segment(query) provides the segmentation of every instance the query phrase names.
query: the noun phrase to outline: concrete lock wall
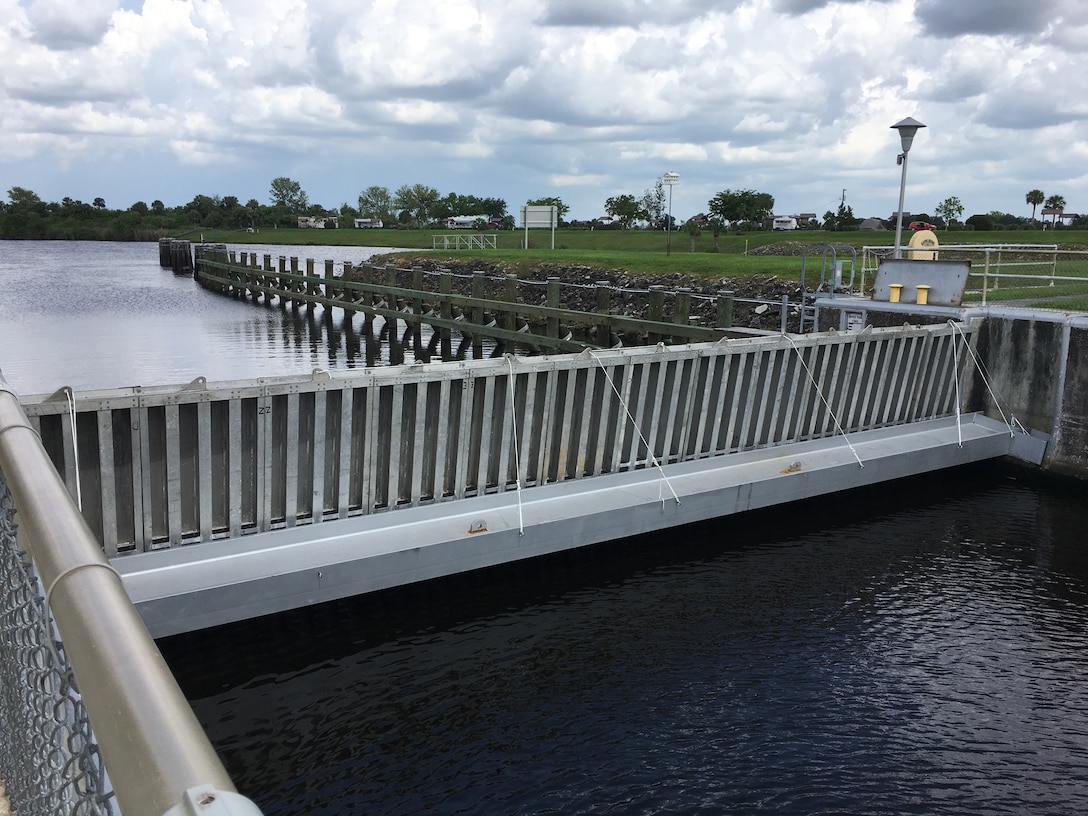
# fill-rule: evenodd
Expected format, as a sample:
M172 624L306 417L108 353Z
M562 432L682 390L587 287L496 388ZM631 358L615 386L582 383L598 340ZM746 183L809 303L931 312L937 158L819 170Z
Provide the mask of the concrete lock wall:
M1043 466L1052 471L1081 478L1088 478L1088 317L1036 312L1023 315L990 315L976 323L976 350L988 369L989 389L980 371L973 375L967 397L969 406L976 406L992 417L999 417L1002 410L1013 416L1028 429L1050 435Z

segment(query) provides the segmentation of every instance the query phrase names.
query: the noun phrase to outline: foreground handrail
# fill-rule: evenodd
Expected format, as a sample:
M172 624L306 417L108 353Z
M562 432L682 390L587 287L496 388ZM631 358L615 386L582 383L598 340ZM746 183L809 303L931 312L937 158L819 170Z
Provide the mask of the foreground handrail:
M260 814L256 806L238 793L125 591L49 459L16 396L0 378L0 467L15 499L20 526L59 631L122 813L126 816L161 816L168 813L235 814Z

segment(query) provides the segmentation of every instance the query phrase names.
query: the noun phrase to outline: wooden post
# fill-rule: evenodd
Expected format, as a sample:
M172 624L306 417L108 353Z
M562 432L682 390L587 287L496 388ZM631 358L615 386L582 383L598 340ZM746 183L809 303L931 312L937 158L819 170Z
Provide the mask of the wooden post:
M673 317L673 322L678 326L682 326L685 330L683 334L673 337L673 342L686 342L690 339L686 331L690 323L691 288L685 287L680 287L677 291L675 305L675 311Z
M649 288L649 320L655 322L663 322L664 289L664 285L651 285ZM654 331L648 334L648 341L650 345L655 345L661 341L662 336Z
M443 271L440 276L440 293L442 297L440 304L440 316L445 319L452 319L452 307L448 297L452 292L452 278L449 271ZM452 359L452 333L450 328L442 327L440 331L441 341L441 357L444 362Z
M725 290L719 292L717 300L717 326L720 328L731 328L733 325L733 316L734 294L733 290Z
M607 315L610 310L610 282L606 281L596 281L596 300L595 311L601 314ZM596 330L596 344L604 349L610 347L610 328L606 322L602 322L597 325Z
M513 306L517 303L518 297L518 277L514 274L508 274L504 282L504 289L503 300L511 304L511 308L503 311L501 326L510 331L517 331L517 311ZM509 350L513 355L517 353L516 343L508 341L510 343Z
M485 280L483 271L473 271L471 297L483 299L485 295ZM472 339L473 358L478 359L483 357L482 336L479 331L474 331ZM472 306L470 322L475 326L482 327L484 320L483 308L478 306Z
M550 308L559 309L561 305L560 300L560 278L555 276L551 276L547 278L546 301L546 306ZM547 317L546 332L547 336L555 339L559 339L560 327L559 317Z
M421 330L423 311L423 301L422 297L423 283L423 269L416 265L412 270L412 288L418 295L412 299L411 309L415 317L412 327L413 352L417 360L422 359L423 354L422 335Z

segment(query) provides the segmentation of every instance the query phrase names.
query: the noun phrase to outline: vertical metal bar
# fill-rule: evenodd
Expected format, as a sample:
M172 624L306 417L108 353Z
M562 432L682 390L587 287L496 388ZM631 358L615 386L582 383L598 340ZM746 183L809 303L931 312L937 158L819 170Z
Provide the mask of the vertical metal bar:
M433 495L434 501L440 501L445 497L447 490L451 491L456 481L455 468L452 475L447 470L447 458L450 454L449 441L455 422L451 414L451 389L461 383L448 378L443 378L438 383L439 393L436 417L435 452Z
M214 440L211 424L211 404L205 400L197 404L198 439L196 441L198 448L197 454L198 462L198 490L200 541L211 541L213 528L212 497L212 445Z
M380 447L382 441L378 432L381 388L373 383L363 391L364 403L364 419L363 460L361 464L361 494L362 512L366 514L374 513L376 507L376 499L378 487L376 474L379 458L381 454Z
M340 432L337 504L336 511L337 517L342 519L348 517L351 502L350 489L352 469L359 466L353 459L353 419L354 387L344 386L341 388L340 413Z
M165 419L166 441L167 514L168 540L171 547L180 544L182 535L181 457L180 426L179 405L169 403L165 408Z
M577 441L573 436L574 429L572 423L574 407L574 399L577 383L577 369L570 367L566 368L567 377L566 388L561 415L558 419L562 423L559 450L560 455L557 472L557 481L562 481L571 476L572 462L572 456L574 459L573 469L577 470L577 451L571 449L576 447Z
M462 393L461 393L457 452L460 456L460 462L454 461L450 463L457 475L454 494L457 499L464 498L468 489L469 469L472 458L470 448L473 422L475 410L475 377L466 372L466 378L461 382Z
M412 483L410 499L412 505L418 505L421 500L423 491L425 459L424 454L424 448L428 441L427 426L428 382L421 378L416 381L415 418L412 442L406 448L412 473Z
M132 450L132 479L129 488L132 492L134 544L137 552L145 552L150 542L147 512L147 498L150 489L148 475L149 462L146 452L146 409L137 404L129 412L131 427L130 441Z
M538 377L537 372L533 370L525 375L524 401L522 415L523 419L519 431L519 454L521 466L520 473L523 485L534 480L537 472L536 462L529 457L534 448L534 441L539 439L539 429L536 423L537 409L537 385ZM536 448L539 457L539 447Z
M325 511L326 481L326 457L327 451L335 458L338 438L330 438L327 432L327 409L329 397L329 391L321 389L314 392L314 412L312 450L313 451L312 478L311 518L314 523L323 522Z
M257 465L256 485L257 507L257 528L262 531L270 530L272 525L272 484L271 427L273 400L262 386L262 392L256 403L257 416L256 427L256 454L255 458ZM280 257L281 265L284 259Z
M228 503L229 533L231 537L241 536L241 526L243 495L242 442L242 400L235 397L228 401L228 463L229 470L228 481Z
M298 393L291 393L286 396L286 423L284 501L284 522L287 527L293 527L297 524L298 512L299 466L299 427L301 419ZM296 264L298 259L292 259Z
M404 422L403 412L404 400L404 384L399 382L392 385L391 396L391 411L388 444L388 459L389 463L386 488L387 508L394 508L400 501L401 497L400 492L402 459L401 455L402 447L402 430Z
M556 415L555 404L557 389L558 372L554 365L545 370L544 374L546 379L543 410L541 414L539 431L541 442L541 452L538 462L537 476L536 480L539 485L547 482L551 473L550 462L554 454L553 450L554 424Z
M617 386L618 396L616 396L618 403L617 423L610 467L610 472L617 472L624 461L624 444L630 420L628 416L629 402L635 366L634 362L629 359L623 365L623 379Z
M96 411L98 430L98 445L102 518L102 542L107 558L117 555L118 543L117 502L116 497L116 477L114 465L113 421L112 412L109 408Z

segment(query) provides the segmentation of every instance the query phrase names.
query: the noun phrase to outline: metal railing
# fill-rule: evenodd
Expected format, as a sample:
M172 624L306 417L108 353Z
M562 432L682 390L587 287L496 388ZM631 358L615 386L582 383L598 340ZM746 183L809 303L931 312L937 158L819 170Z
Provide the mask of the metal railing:
M937 251L941 260L969 260L971 265L965 299L980 299L983 305L996 297L1003 300L1011 298L1027 300L1068 296L1088 296L1088 251L1061 249L1056 245L1010 244L978 245L941 245ZM866 279L874 280L881 259L890 256L892 248L880 246L863 247L861 285L863 293ZM906 250L907 258L913 252L923 252L930 256L934 250Z
M578 355L484 360L209 384L200 380L183 387L128 389L24 401L71 493L82 490L84 513L109 557L458 499L542 484L721 455L949 415L956 405L955 342L972 330L937 327L882 329L844 335L774 336L692 345L586 351Z
M0 379L0 619L4 625L0 638L0 774L13 809L18 814L102 814L120 812L127 816L161 816L165 814L260 814L256 807L238 794L161 655L48 456L15 395Z

